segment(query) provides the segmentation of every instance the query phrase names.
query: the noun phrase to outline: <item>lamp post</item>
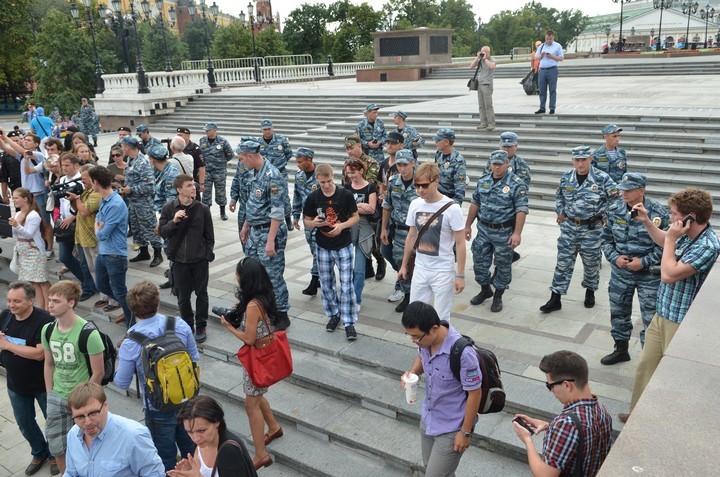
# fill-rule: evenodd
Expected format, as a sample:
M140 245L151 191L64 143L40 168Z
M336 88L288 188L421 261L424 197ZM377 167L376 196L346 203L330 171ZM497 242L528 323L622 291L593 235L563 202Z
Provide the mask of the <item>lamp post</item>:
M540 38L541 33L542 29L542 26L540 22L539 21L536 25L535 30L536 34L536 38ZM542 41L542 38L541 39Z
M618 44L616 50L618 53L622 51L624 46L623 37L623 5L631 0L611 0L615 3L620 3L621 7L620 20L619 35L619 39Z
M207 23L206 0L200 0L201 14L203 22L205 37L205 44L207 53L208 63L207 69L208 71L208 85L212 88L216 88L217 84L214 73L214 67L210 49L209 38ZM210 7L210 11L213 16L214 23L217 23L217 18L219 11L218 5L214 2ZM197 8L193 1L191 0L188 5L188 9L190 16L194 18L197 12Z
M119 13L120 6L120 2L112 1L114 9L117 2L117 14L103 4L101 2L98 6L98 10L100 17L104 19L104 25L108 28L113 30L116 36L120 38L121 42L123 59L123 68L125 73L130 72L130 57L128 39L130 32L124 20Z
M658 41L656 47L656 51L660 51L662 47L662 24L663 10L671 8L674 0L653 0L653 8L660 9L660 14L658 34Z
M96 90L96 94L102 94L106 88L102 76L104 72L102 68L96 44L94 24L90 10L90 0L82 0L85 7L87 18L91 33L92 43L95 59ZM77 23L79 16L79 11L74 0L71 4L70 9L71 15Z
M257 62L257 58L255 38L255 27L254 6L251 0L248 4L249 27L251 30L252 42L253 54L253 58L254 78L257 83L261 81L259 66ZM260 18L262 14L259 14L258 21L262 24L264 18Z
M158 11L157 16L154 20L156 26L160 29L162 33L164 57L165 59L165 71L169 73L173 71L173 67L169 58L166 36L166 27L163 10L164 4L164 0L155 0L155 5ZM152 25L152 18L150 6L148 0L144 0L140 3L145 16L145 20ZM169 21L168 21L171 28L175 25L176 19L176 13L174 7L171 6L168 12ZM168 76L168 86L170 86L170 79Z
M711 7L708 3L705 8L705 9L701 10L701 18L705 20L705 29L704 44L704 48L707 48L708 28L708 20L714 18L715 14L715 9Z
M606 42L608 50L608 54L610 50L610 46L609 37L611 31L611 27L609 26L608 25L605 29L606 37Z
M575 53L579 52L578 51L578 37L581 32L581 29L578 27L576 27L573 32L574 33L575 49Z
M139 12L135 10L133 0L129 1L130 11L123 15L122 10L122 0L111 0L112 10L109 14L102 4L98 8L106 11L106 24L125 28L125 26L132 26L133 34L135 38L136 50L136 72L138 84L138 93L141 94L149 93L150 91L147 85L146 76L141 57L141 48L139 36L137 30L137 20L142 17ZM129 64L129 59L125 62Z
M690 19L691 15L696 13L698 9L699 5L697 1L693 3L688 1L682 4L682 12L688 16L687 23L685 39L683 49L689 49L689 27Z

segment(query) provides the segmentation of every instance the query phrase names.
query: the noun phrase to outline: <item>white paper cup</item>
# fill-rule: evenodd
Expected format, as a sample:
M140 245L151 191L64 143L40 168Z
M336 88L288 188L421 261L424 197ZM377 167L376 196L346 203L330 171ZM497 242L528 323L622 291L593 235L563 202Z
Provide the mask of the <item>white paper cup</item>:
M403 375L403 380L405 384L405 388L406 400L408 404L414 404L417 399L417 393L419 381L419 378L416 374L410 373Z

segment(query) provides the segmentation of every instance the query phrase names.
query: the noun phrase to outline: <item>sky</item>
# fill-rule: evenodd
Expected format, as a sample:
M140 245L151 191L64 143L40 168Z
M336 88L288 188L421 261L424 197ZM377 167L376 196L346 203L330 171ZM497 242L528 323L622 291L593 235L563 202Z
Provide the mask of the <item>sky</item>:
M560 10L579 9L589 16L613 12L620 6L610 0L538 0L543 6ZM485 23L494 15L503 10L517 10L531 0L504 0L500 1L478 0L467 0L472 6L476 17L480 16ZM290 12L304 3L312 4L316 3L331 4L335 0L272 0L273 14L281 13L281 23ZM222 11L238 16L241 11L247 11L247 0L215 0ZM380 10L387 1L381 0L364 0L376 10ZM358 4L364 3L360 0L351 0L351 3Z

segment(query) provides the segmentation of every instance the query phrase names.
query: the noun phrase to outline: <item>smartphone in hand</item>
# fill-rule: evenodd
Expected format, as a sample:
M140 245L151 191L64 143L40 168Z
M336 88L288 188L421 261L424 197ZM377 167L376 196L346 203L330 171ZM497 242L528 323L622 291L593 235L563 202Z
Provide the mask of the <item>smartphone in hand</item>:
M688 221L692 223L695 222L695 217L690 214L687 214L682 220L683 227L685 227L686 226Z
M519 417L517 417L512 421L517 423L524 428L529 431L530 434L534 436L535 432L526 421Z

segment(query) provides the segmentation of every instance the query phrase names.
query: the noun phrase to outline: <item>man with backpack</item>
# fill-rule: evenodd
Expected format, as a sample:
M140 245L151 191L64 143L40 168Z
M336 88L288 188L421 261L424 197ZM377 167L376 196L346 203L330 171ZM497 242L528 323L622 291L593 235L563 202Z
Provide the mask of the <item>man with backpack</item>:
M48 292L48 312L57 320L44 326L42 334L42 346L44 350L44 367L45 385L47 392L47 408L46 431L50 453L54 456L61 474L65 472L65 454L67 443L67 434L73 425L73 418L67 405L67 396L77 384L89 381L101 384L104 373L104 356L105 346L99 332L95 329L89 332L83 332L88 322L75 314L74 309L81 297L81 287L77 282L62 280L53 285Z
M177 418L177 412L184 401L195 396L199 387L197 368L199 354L191 328L184 320L158 314L160 295L157 286L147 280L143 280L134 285L127 293L127 302L138 322L131 327L118 352L118 366L114 381L121 389L128 389L137 371L143 395L145 420L166 471L174 469L177 461L177 448L183 457L194 453L195 445ZM170 379L161 382L156 378L164 371ZM182 396L173 403L164 400L163 395L172 400L177 395Z
M605 408L592 393L588 383L588 365L583 357L571 351L559 351L543 357L538 368L546 374L546 387L564 406L563 412L550 423L521 414L517 414L513 425L516 433L527 449L529 466L533 476L575 476L594 477L598 472L611 448L612 418ZM531 435L546 431L542 455L537 453Z
M469 447L482 396L482 375L477 353L469 346L463 349L460 359L459 379L446 379L452 374L451 355L455 342L463 337L446 321L441 321L435 309L431 305L418 301L409 304L402 317L402 324L406 334L418 348L418 356L405 374L426 375L426 397L423 401L420 429L422 457L426 476L448 476L453 475L465 450Z

